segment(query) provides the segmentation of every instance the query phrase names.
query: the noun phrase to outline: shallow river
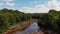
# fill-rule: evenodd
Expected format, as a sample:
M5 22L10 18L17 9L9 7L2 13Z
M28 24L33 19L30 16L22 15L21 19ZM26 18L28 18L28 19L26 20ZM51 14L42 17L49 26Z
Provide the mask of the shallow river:
M19 32L21 31L17 31L13 34L31 34L35 31L38 31L39 29L38 24L36 23L32 23L30 26L23 31Z

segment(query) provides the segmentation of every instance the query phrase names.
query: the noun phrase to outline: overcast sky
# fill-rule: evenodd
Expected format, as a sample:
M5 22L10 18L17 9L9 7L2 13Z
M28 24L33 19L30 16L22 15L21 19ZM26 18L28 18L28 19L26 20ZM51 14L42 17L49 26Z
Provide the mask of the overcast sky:
M6 8L10 9L14 9L15 11L15 9L26 13L47 13L50 9L54 9L58 11L60 10L60 0L0 0L0 9Z

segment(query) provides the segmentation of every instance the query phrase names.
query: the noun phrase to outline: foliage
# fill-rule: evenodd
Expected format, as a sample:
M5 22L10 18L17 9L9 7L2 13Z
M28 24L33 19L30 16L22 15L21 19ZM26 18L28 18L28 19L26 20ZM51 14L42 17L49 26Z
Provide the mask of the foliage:
M28 20L32 19L32 17L36 17L40 19L39 22L39 24L42 23L40 24L47 25L42 27L46 28L53 28L55 32L59 32L57 33L59 34L60 30L60 11L52 10L49 11L49 13L35 13L29 14L31 13L24 13L17 10L7 9L6 8L1 10L0 11L0 32L1 34L6 31L7 31L9 27L22 22ZM50 26L51 24L52 26L53 27Z
M23 21L30 20L31 19L30 15L27 15L17 10L14 10L10 9L10 10L5 8L5 9L0 10L0 32L1 34L6 31L7 31L9 27L17 24L22 22Z

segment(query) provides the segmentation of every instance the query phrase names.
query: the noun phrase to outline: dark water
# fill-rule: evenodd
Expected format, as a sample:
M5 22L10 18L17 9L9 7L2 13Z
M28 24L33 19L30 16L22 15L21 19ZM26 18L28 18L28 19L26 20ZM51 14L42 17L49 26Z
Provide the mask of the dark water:
M32 34L36 29L38 32L39 28L37 23L33 23L27 28L25 28L27 29L21 32L19 31L15 31L17 32L13 34Z

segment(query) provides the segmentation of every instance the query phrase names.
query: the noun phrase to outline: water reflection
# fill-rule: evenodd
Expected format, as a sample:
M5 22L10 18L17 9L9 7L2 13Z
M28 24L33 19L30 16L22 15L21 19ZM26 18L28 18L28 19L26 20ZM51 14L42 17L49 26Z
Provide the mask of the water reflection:
M25 28L27 29L21 32L18 31L14 34L32 34L32 31L33 33L36 29L38 32L39 29L38 24L34 22L27 28Z

